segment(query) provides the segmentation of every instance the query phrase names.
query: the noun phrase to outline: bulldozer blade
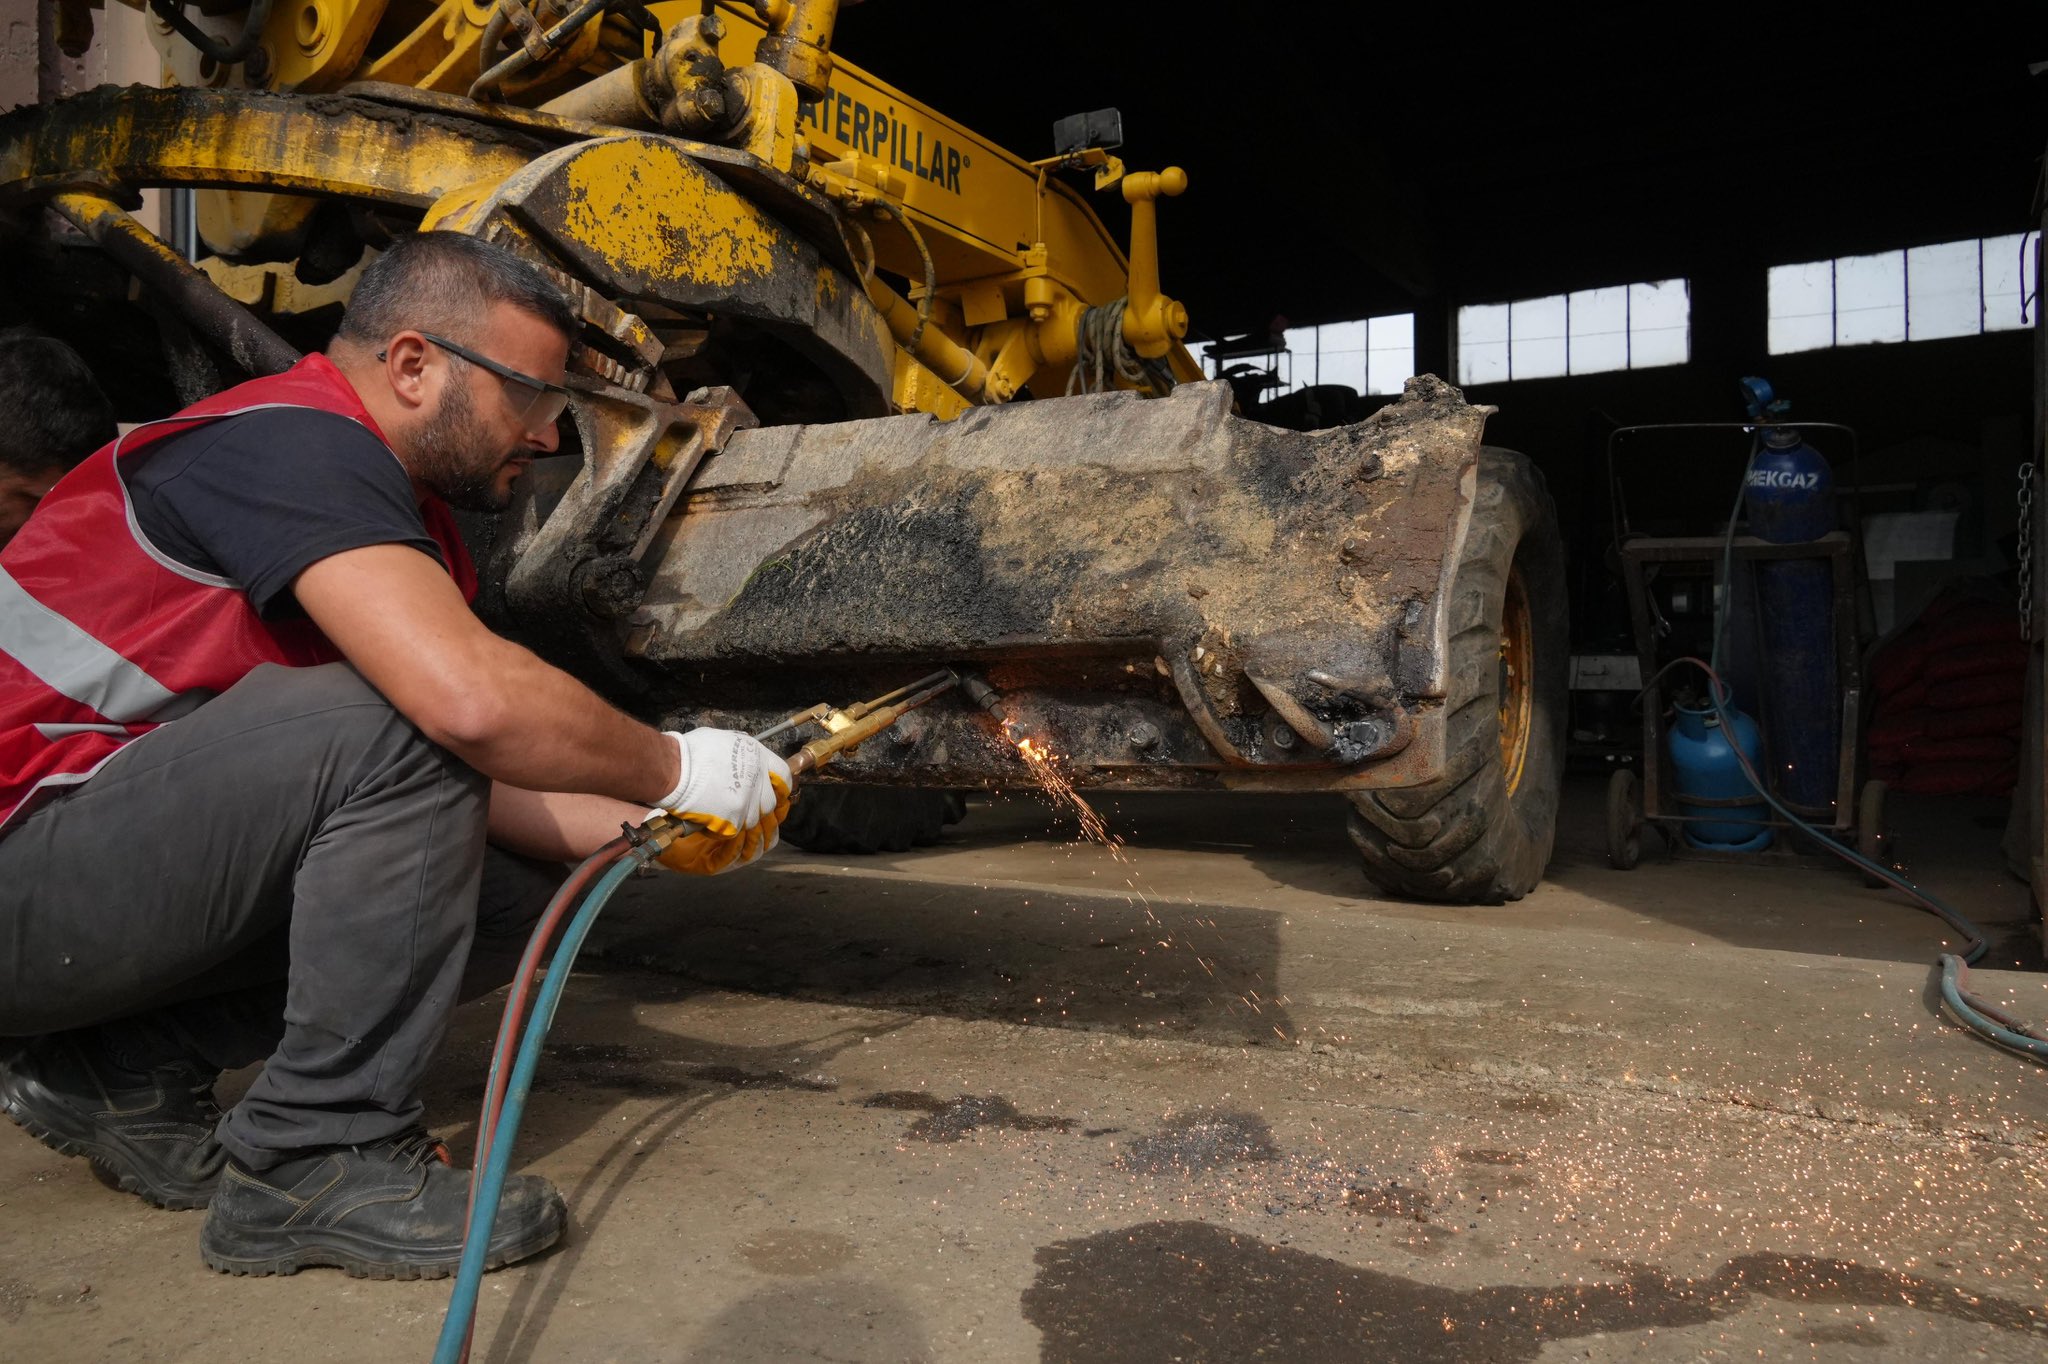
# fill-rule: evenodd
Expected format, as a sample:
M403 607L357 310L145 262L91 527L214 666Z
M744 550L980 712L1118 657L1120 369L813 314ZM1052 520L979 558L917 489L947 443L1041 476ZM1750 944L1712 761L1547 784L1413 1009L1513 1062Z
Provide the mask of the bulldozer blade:
M1427 375L1365 423L1302 434L1235 417L1226 384L1188 383L1161 401L1117 393L983 407L947 424L921 414L823 425L739 429L700 462L689 485L641 542L637 608L576 635L552 655L646 714L754 730L818 695L863 694L940 666L969 665L999 689L1009 735L962 695L944 698L844 759L831 775L845 782L993 788L1018 781L1017 737L1049 744L1079 786L1328 790L1411 785L1441 772L1448 638L1457 622L1449 584L1468 525L1486 408ZM591 538L561 533L578 500L537 480L495 550L500 579L570 581L577 566L559 561L543 574L520 553L602 552ZM547 602L523 613L516 597L505 604L514 634L529 623L546 643Z

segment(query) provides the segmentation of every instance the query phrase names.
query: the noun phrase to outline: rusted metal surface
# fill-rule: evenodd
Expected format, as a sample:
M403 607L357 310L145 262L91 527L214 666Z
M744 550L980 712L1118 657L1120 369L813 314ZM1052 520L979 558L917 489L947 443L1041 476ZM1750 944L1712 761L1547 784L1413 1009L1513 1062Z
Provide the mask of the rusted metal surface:
M1464 533L1485 415L1437 380L1419 378L1402 401L1360 425L1304 435L1232 417L1226 385L1186 385L1164 401L1112 395L1022 403L941 424L922 416L739 432L701 466L686 495L648 541L646 589L629 623L609 635L643 712L760 727L822 687L833 694L890 685L929 666L970 663L989 676L1014 722L1067 755L1080 785L1333 789L1423 781L1442 764L1449 575ZM1010 784L1021 772L990 719L965 698L948 698L840 765L840 779L960 786ZM532 573L543 542L535 536L512 573Z
M621 664L617 626L638 608L653 566L647 560L657 532L705 457L757 419L731 388L703 389L678 404L608 385L572 380L579 390L571 409L587 458L542 460L512 510L492 527L489 542L479 547L492 590L487 606L519 626L522 636L542 653L616 689L639 690L635 672Z
M329 193L422 210L454 189L511 174L551 145L526 132L338 96L287 96L248 91L105 87L49 105L26 107L0 117L0 203L84 184L132 188L171 185Z
M176 253L105 194L87 190L69 190L53 196L52 206L94 240L106 253L167 302L177 315L252 376L280 373L297 362L301 354L240 303L228 296L206 275Z

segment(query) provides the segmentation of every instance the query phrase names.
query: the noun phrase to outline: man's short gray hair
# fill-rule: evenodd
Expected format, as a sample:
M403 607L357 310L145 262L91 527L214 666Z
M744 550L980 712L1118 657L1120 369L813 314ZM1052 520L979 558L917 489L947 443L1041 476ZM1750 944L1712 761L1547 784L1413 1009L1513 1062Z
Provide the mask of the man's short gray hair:
M365 269L353 292L337 335L377 347L402 330L435 332L468 342L478 341L492 304L512 304L573 339L580 321L565 296L538 268L501 246L458 232L430 231L399 238Z

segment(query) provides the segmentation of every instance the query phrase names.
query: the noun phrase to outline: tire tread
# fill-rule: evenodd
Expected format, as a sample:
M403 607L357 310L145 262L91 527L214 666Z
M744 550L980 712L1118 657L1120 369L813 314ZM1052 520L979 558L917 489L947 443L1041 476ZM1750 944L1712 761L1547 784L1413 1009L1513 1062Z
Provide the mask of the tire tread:
M947 828L965 816L965 796L955 791L831 785L809 788L793 805L780 830L783 840L812 853L869 855L880 852L901 852L937 842Z
M1445 771L1436 780L1422 785L1350 794L1349 832L1369 879L1387 893L1429 901L1497 904L1519 899L1538 883L1551 855L1561 777L1566 631L1562 550L1553 507L1540 474L1526 458L1509 450L1484 449L1471 521L1451 590L1448 666L1451 678ZM1496 687L1500 610L1510 576L1520 571L1531 611L1537 687L1522 783L1511 797L1500 767Z

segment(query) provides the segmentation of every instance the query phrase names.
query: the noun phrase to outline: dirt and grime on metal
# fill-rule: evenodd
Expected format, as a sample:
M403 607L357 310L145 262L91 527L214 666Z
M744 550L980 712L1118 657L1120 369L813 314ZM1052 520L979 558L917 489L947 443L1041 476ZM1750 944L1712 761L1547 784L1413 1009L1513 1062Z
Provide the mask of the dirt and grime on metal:
M608 912L561 1009L521 1138L520 1162L563 1188L572 1227L554 1252L486 1279L476 1358L488 1361L1107 1361L1988 1360L2037 1361L2048 1346L2048 1074L1976 1043L1929 1008L1926 970L1946 931L1938 922L1834 872L1656 862L1624 875L1601 865L1598 787L1571 791L1563 850L1547 884L1515 908L1460 910L1369 900L1357 891L1338 819L1322 800L1090 796L1090 804L1145 875L1149 906L1131 901L1123 864L1031 793L980 803L939 848L863 861L782 854L746 876L635 881ZM214 1276L196 1257L197 1215L154 1211L10 1129L0 1132L0 1354L21 1359L271 1358L282 1342L307 1363L426 1357L447 1285L359 1283L322 1270L269 1281ZM2038 955L2020 954L2027 893L1996 869L1995 834L1937 809L1900 810L1908 861L2009 945L1978 981L2018 1013L2048 1017ZM428 1117L463 1157L496 1018L488 1000L462 1011L427 1088ZM1254 976L1286 997L1287 1042L1229 1002ZM1162 930L1199 932L1222 986L1186 953L1161 949Z
M995 683L1008 690L1108 669L1085 684L1164 698L1232 723L1264 708L1246 678L1260 675L1313 711L1353 694L1383 706L1439 686L1438 615L1487 412L1425 376L1400 400L1356 427L1292 433L1231 416L1226 385L1190 383L1161 403L1115 395L976 411L948 425L915 416L740 433L700 471L655 567L633 650L670 677L656 688L675 698L802 661L860 668L880 660L989 661ZM1229 742L1256 747L1249 731Z
M800 441L834 446L772 461L818 483L806 491L803 531L770 555L707 626L727 645L797 631L815 647L837 629L850 649L915 646L935 630L917 617L952 612L942 638L984 647L1039 630L1084 642L1192 634L1228 651L1246 638L1345 614L1370 632L1390 610L1383 590L1412 550L1433 572L1449 511L1439 496L1420 508L1404 498L1422 467L1449 469L1453 497L1458 468L1475 457L1484 409L1469 408L1447 386L1425 379L1415 393L1362 426L1317 433L1289 433L1227 416L1223 390L1155 409L1115 395L1043 415L1027 407L974 413L947 427L908 417L804 432ZM721 456L715 475L759 483L751 451L787 437L760 431ZM1342 545L1372 539L1371 575L1344 572ZM1276 554L1329 571L1276 574L1261 568ZM842 484L828 477L842 465L858 471ZM722 486L701 481L698 497Z

